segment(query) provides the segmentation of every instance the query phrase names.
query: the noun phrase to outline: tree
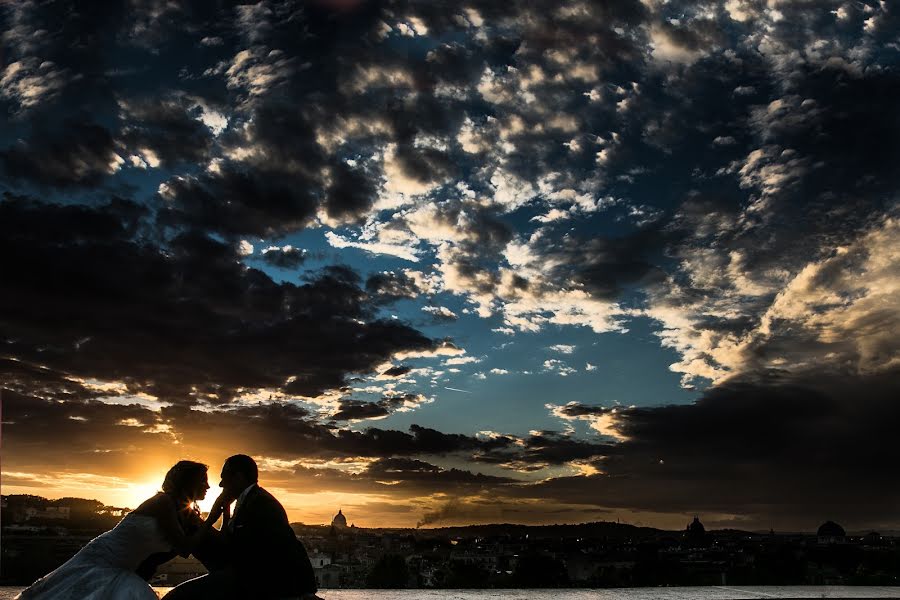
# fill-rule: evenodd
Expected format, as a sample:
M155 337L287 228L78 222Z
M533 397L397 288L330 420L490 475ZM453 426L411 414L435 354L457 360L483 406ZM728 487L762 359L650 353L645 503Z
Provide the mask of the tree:
M517 587L528 588L551 588L567 586L569 582L567 570L564 563L551 557L534 554L527 554L520 557L512 578L513 582Z
M409 572L403 556L388 554L379 559L368 573L366 583L369 588L389 589L406 588L409 576Z

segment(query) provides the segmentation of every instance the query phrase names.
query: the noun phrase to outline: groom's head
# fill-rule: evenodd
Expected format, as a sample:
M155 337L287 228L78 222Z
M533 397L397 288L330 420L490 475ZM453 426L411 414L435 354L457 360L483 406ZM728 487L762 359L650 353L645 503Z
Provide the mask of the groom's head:
M225 462L222 469L220 487L224 491L232 498L236 498L249 486L258 482L258 468L254 460L250 456L240 454L229 457Z

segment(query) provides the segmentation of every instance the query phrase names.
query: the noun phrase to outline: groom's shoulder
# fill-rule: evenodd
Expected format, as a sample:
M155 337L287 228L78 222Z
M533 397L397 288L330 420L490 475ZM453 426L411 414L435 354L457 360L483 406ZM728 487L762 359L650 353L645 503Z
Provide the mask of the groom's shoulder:
M258 498L264 502L269 504L273 504L281 507L281 504L274 495L269 492L262 487L258 487Z

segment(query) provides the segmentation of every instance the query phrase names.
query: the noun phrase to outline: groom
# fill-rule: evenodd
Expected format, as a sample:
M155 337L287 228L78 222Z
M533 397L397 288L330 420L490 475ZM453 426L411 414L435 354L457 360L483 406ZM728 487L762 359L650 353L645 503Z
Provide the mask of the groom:
M245 455L235 455L227 459L222 469L220 486L225 497L236 501L233 517L229 515L230 502L225 508L222 528L215 545L214 556L204 562L210 570L208 574L182 583L164 596L164 600L179 600L269 598L314 598L317 590L314 573L305 549L295 536L282 505L268 492L258 485L258 469L254 459Z

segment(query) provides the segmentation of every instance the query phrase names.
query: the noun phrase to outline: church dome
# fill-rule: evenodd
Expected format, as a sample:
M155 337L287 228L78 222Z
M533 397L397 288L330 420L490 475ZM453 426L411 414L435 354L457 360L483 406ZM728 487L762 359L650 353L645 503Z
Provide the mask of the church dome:
M695 516L692 523L688 524L687 531L692 534L705 534L705 528L697 516Z
M832 521L827 521L820 526L817 532L817 537L830 538L841 538L846 536L845 530L838 524Z
M339 508L339 512L333 517L332 526L341 527L347 527L347 518L343 515L341 510Z

